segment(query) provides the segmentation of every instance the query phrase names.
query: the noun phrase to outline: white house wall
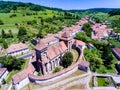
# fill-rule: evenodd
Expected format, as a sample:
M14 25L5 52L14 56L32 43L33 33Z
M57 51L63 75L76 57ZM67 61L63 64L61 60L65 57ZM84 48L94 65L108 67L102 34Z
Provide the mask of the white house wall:
M14 85L13 85L15 90L19 90L31 82L29 80L27 76L25 79L18 83Z

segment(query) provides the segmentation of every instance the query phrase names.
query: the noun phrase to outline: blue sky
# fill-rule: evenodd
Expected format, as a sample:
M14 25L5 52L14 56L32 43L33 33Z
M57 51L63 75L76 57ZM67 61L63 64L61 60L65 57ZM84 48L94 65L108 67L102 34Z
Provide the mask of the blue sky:
M17 2L21 1L19 2L31 2L37 4L46 6L51 7L53 7L65 9L81 9L96 8L120 8L120 0L9 0L9 1L17 1ZM6 0L3 1L8 1Z

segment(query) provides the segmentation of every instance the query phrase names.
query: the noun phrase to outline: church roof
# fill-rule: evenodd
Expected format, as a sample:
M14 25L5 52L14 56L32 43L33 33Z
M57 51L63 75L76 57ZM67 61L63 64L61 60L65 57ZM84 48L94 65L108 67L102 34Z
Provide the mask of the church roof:
M47 47L44 42L40 39L39 38L37 45L36 44L35 49L40 50L41 50Z
M68 49L67 48L67 47L63 41L61 41L61 42L52 46L48 47L47 53L47 57L50 59L52 59L61 54Z
M63 33L62 36L64 38L69 38L70 37L70 33L67 31Z

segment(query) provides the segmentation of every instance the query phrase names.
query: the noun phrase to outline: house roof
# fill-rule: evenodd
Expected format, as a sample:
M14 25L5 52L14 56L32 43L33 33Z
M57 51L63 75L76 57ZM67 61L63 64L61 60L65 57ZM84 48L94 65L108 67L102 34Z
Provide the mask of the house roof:
M14 75L12 78L14 84L20 83L20 82L29 76L27 75L33 73L35 69L33 65L31 64L29 64L29 66L27 68L20 72Z
M28 45L27 45L23 43L17 43L19 44L14 44L10 45L7 49L7 53L13 52L27 48L28 48Z
M86 45L85 44L84 42L76 39L72 39L72 44L78 44L82 46Z
M62 40L69 40L73 38L70 36L71 32L69 31L63 31L65 32L61 33L62 34L57 37L60 38Z
M90 63L89 65L89 62L83 60L79 60L79 64L86 67L89 67Z
M49 47L48 46L47 53L47 57L50 59L52 59L57 56L64 52L66 49L67 51L67 47L63 41L60 42L60 43L53 45Z
M62 36L64 38L69 38L70 37L70 33L67 31L63 33Z
M112 50L120 57L120 48L113 48Z
M35 49L40 50L41 50L47 47L41 38L40 40L39 38L37 45L36 44Z
M47 51L47 55L49 59L53 59L55 57L60 54L60 52L57 46L55 44L54 46L50 46Z
M4 75L2 74L8 69L6 68L0 68L0 76Z
M41 40L45 43L45 44L56 40L59 38L55 38L55 35L50 36L52 35L50 35L46 35L48 36Z

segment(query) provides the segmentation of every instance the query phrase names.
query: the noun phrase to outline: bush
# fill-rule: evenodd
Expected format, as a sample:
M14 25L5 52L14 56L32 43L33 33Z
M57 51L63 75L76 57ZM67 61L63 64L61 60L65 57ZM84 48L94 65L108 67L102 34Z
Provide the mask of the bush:
M2 84L6 84L6 82L4 78L2 81Z
M61 69L58 67L56 67L53 72L54 73L59 72Z

